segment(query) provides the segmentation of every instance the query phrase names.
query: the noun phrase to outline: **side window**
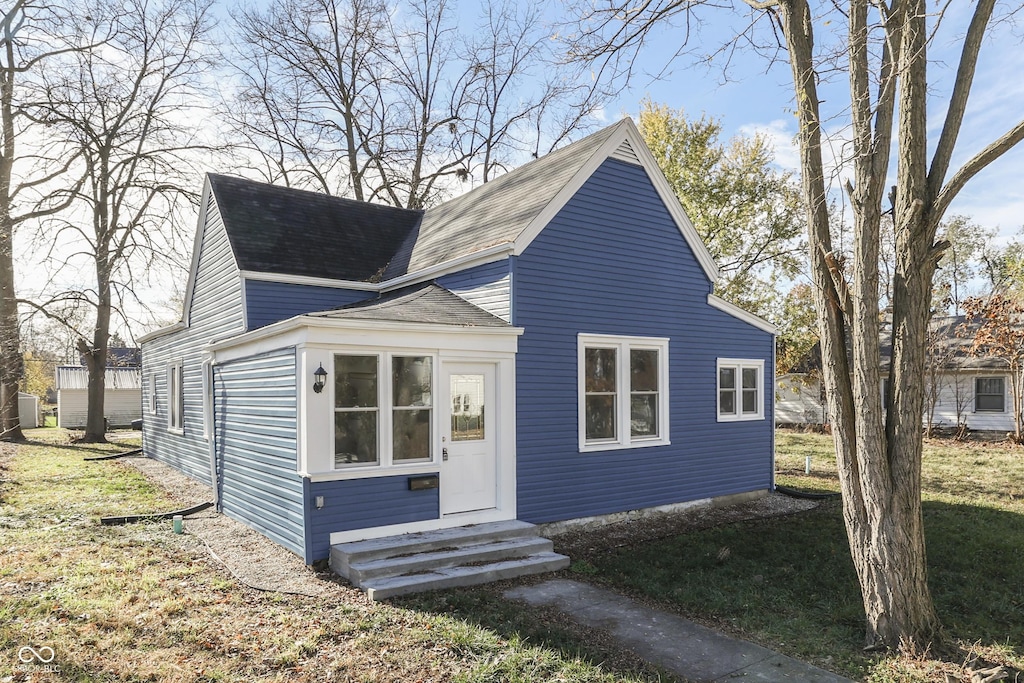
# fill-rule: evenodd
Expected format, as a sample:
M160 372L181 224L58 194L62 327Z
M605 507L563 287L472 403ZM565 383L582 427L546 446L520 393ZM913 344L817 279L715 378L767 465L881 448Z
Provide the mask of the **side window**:
M718 421L764 420L764 383L764 361L754 359L718 359L717 370L717 407Z
M149 413L156 414L157 410L156 383L156 373L149 373L147 380L147 408Z
M168 370L167 384L168 390L168 429L172 431L183 432L183 389L182 385L183 375L183 369L181 361L169 365Z

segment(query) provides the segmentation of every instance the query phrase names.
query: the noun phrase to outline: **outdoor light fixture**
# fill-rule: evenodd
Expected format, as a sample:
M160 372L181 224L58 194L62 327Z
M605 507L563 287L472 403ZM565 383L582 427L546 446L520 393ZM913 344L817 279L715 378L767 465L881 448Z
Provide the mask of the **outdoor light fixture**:
M321 363L319 368L314 373L315 381L313 385L313 389L315 393L321 393L325 385L326 379L328 374L326 370L323 368Z

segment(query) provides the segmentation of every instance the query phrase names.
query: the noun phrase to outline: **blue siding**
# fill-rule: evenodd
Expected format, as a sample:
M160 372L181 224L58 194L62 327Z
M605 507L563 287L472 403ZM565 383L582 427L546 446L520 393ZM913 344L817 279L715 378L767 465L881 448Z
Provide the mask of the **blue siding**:
M498 262L482 265L439 278L438 283L473 304L507 321L511 321L511 279L509 258Z
M642 168L609 158L514 263L513 324L526 328L517 355L517 456L519 517L527 521L541 522L604 514L768 488L772 478L772 336L706 304L711 285ZM670 446L582 453L578 449L577 403L577 333L670 337ZM720 357L765 359L765 420L721 423L716 420L716 360Z
M297 433L295 359L294 349L290 348L229 363L215 367L216 442L222 512L239 520L300 555L304 557L303 482L297 471Z
M202 231L190 308L189 328L159 337L142 344L143 400L143 448L146 455L174 467L190 476L211 486L209 444L203 433L202 348L212 340L225 338L244 331L240 277L214 197L209 196L205 222L197 228ZM170 362L182 362L183 376L183 434L168 431L168 409L167 367ZM149 412L149 376L156 379L156 413Z
M250 280L245 280L245 292L247 329L251 330L299 315L336 308L375 296L373 292L319 286Z
M408 476L389 476L362 479L320 482L305 481L305 499L307 503L306 564L328 557L330 548L330 533L343 531L436 519L440 517L438 489L408 491ZM323 496L325 505L320 509L315 509L315 496Z

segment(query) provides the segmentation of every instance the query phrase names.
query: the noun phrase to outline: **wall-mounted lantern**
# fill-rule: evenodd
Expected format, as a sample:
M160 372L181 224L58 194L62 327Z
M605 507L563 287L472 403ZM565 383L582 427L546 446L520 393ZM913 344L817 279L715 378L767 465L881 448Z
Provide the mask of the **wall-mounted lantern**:
M326 379L328 374L326 370L323 368L321 363L318 369L314 373L315 381L313 385L313 389L315 393L321 393L325 385Z

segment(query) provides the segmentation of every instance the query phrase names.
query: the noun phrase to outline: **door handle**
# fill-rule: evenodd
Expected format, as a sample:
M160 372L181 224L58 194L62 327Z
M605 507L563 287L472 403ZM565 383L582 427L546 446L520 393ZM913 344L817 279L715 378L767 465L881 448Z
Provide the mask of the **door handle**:
M442 451L442 457L443 461L448 461L449 457L447 448L443 448Z

